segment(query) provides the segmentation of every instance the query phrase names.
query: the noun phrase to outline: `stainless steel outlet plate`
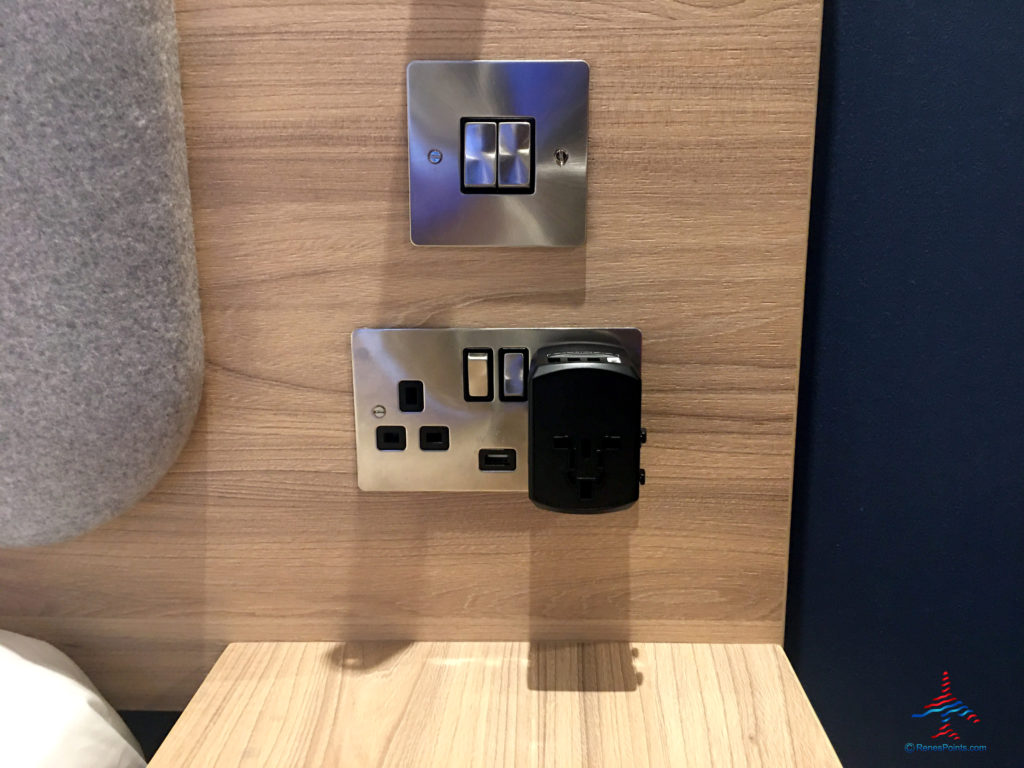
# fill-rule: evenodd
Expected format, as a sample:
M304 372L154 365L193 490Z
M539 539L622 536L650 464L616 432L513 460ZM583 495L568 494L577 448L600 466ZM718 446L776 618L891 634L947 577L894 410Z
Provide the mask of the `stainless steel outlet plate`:
M584 60L559 61L412 61L407 69L411 241L418 245L570 246L585 243L589 68ZM534 124L532 147L534 165L532 190L497 190L493 195L463 192L462 125L465 120L497 120L532 119Z
M363 491L528 491L528 402L503 400L498 397L503 383L498 351L527 349L531 360L538 348L568 340L619 344L639 367L641 358L641 332L634 328L598 329L459 329L357 329L352 335L353 375L358 484ZM493 350L493 401L465 401L462 353L466 350ZM515 449L517 460L516 471L480 471L478 454L481 449ZM422 411L404 412L399 409L398 382L422 381L424 397ZM419 440L420 427L448 427L449 450L421 450ZM405 427L405 450L379 450L377 444L377 427Z

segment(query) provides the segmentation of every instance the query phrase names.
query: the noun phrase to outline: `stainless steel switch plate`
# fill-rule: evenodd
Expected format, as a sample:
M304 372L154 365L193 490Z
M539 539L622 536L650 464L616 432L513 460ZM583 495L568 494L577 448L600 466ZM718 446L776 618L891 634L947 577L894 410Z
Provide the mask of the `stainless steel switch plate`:
M589 66L582 60L557 61L412 61L407 68L411 242L418 245L574 246L585 242ZM464 125L492 122L507 126L505 158L498 157L496 190L468 185L463 140ZM524 137L521 126L533 124Z
M506 384L506 373L515 381L519 363L513 355L522 353L523 383L527 374L525 367L539 348L568 340L613 343L626 349L638 367L641 360L641 332L634 328L596 329L358 329L352 333L353 376L358 484L363 491L528 491L528 401L503 399L502 395L516 384ZM465 400L464 360L467 350L492 350L490 387L496 396L483 402ZM423 383L424 406L421 412L401 412L399 402L399 381L418 381ZM514 471L487 471L482 468L481 450L515 451ZM420 447L420 427L447 428L448 449L425 450ZM395 443L384 443L386 449L377 448L380 427L385 434L401 435L404 449L394 449Z

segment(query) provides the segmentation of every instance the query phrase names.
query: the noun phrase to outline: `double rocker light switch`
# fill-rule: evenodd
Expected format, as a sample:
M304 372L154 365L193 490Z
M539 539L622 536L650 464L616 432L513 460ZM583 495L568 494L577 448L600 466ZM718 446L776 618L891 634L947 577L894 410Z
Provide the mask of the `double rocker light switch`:
M499 121L467 120L463 122L462 156L464 192L498 192L530 190L532 178L532 123L526 120L509 120Z

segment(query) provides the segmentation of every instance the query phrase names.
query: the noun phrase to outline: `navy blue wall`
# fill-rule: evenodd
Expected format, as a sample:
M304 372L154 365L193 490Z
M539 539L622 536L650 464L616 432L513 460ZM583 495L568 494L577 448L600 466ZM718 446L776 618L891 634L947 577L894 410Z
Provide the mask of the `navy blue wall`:
M786 647L814 705L847 768L910 765L1024 766L1024 342L1024 0L866 2L862 0L826 0L797 443L797 462ZM906 754L904 744L932 744L938 718L912 719L936 695L944 669L950 672L952 692L978 713L978 724L953 718L963 744L986 744L986 754Z

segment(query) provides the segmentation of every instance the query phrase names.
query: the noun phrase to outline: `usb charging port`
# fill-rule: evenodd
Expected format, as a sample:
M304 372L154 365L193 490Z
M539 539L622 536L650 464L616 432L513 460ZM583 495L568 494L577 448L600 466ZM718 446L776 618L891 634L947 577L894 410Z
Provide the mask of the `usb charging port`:
M516 468L516 451L513 449L481 449L479 452L479 469L482 471L514 471Z

